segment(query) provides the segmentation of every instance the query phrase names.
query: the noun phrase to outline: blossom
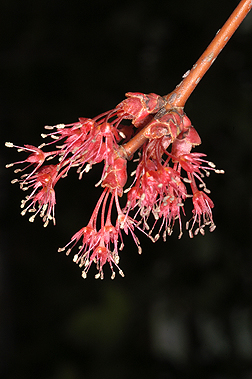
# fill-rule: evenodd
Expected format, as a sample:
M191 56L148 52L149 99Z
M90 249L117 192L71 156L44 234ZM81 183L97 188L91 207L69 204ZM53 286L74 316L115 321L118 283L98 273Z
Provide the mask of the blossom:
M25 215L27 211L30 212L36 212L29 219L30 222L33 222L36 216L36 215L40 213L40 217L42 217L45 228L51 219L55 225L55 209L56 201L54 187L57 181L57 166L51 165L46 165L48 166L41 167L36 173L29 177L29 179L25 178L24 180L27 186L21 188L25 191L32 187L33 189L30 195L26 196L25 200L22 200L21 205L22 210L21 215ZM36 210L36 205L39 207ZM23 186L24 182L20 185Z
M34 165L35 167L32 172L28 175L26 175L26 179L22 180L23 184L42 166L46 159L51 159L55 157L58 153L57 151L47 152L42 151L41 149L32 145L24 145L23 147L15 145L11 142L7 142L6 141L5 146L10 148L14 147L18 149L18 152L26 152L30 154L25 160L19 161L12 163L6 165L6 168L9 168L17 164L28 163L23 169L16 169L14 172L16 173L21 172Z
M56 202L55 187L58 181L68 175L70 169L75 168L80 180L95 164L104 163L101 177L96 185L103 189L88 223L72 236L70 240L59 252L65 251L68 256L78 244L80 249L73 255L73 261L82 268L82 277L86 278L91 267L96 265L97 271L96 278L104 279L104 267L108 262L113 280L116 269L122 277L124 273L119 266L119 255L124 247L123 234L131 235L140 254L142 250L139 239L136 234L137 229L155 243L162 233L164 242L172 233L177 223L179 230L178 239L183 235L183 217L186 216L184 205L186 201L192 200L193 207L191 220L185 224L191 238L199 233L204 234L206 225L212 232L215 228L212 212L214 205L209 196L210 192L206 186L205 179L211 172L220 173L225 171L216 169L214 163L208 161L204 153L192 152L193 148L201 144L201 138L180 106L167 110L165 98L153 93L147 94L128 92L125 99L114 108L93 118L79 118L77 122L44 127L49 132L40 134L45 141L38 147L31 145L17 146L10 142L5 143L7 147L16 147L18 151L28 153L28 158L6 165L10 167L19 164L26 166L14 170L15 173L22 173L19 179L13 179L11 183L19 183L21 190L30 192L21 203L22 215L33 213L28 220L32 222L39 213L45 227L51 221L56 224L55 213ZM134 179L125 191L125 186L128 181L127 161L132 159L136 164L130 176ZM138 158L133 157L132 148L135 140L138 147ZM127 197L126 204L122 209L119 201L125 193ZM48 164L47 160L53 160L53 164Z
M74 254L73 261L81 267L85 266L82 272L82 277L86 278L88 272L93 262L96 263L98 272L96 278L104 278L103 266L107 262L109 263L112 273L112 280L115 276L115 272L113 268L113 264L118 269L121 276L125 275L118 265L119 261L118 243L121 236L120 229L112 225L111 220L111 214L114 198L117 197L117 191L116 189L112 192L107 215L104 214L110 193L109 189L105 188L99 199L87 226L81 229L72 237L70 242L64 247L57 250L60 252L65 251L68 256L73 248L82 238L82 244L79 249L78 253ZM97 226L97 220L99 212L101 213L100 226L99 230Z
M212 210L214 206L214 204L210 198L202 191L197 191L193 196L193 207L194 205L193 214L194 214L191 228L189 229L189 221L187 224L187 228L189 231L189 235L191 238L199 232L203 235L205 234L205 230L204 229L206 225L210 225L209 226L210 231L213 231L216 227L216 226L213 221ZM193 230L195 223L198 223L198 227L193 233Z

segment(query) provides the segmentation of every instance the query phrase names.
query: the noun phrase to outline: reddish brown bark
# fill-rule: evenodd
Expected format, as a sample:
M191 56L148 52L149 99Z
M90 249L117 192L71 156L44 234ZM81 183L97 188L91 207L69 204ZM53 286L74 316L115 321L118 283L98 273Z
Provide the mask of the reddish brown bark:
M241 0L236 8L221 29L217 33L215 37L201 56L179 85L170 93L164 97L167 102L165 108L168 110L177 107L184 107L187 100L199 82L215 60L235 31L252 8L252 0ZM122 154L129 159L147 140L144 134L148 127L148 123L143 129L138 132L135 136L122 147Z

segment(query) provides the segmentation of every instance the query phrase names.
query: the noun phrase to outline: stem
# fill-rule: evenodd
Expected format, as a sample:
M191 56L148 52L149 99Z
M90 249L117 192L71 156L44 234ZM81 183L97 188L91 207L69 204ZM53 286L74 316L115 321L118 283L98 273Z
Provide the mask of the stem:
M201 56L181 83L176 87L174 91L164 97L167 101L166 110L176 107L184 107L187 100L199 82L215 60L226 44L231 37L249 12L252 6L252 0L242 0L238 5L221 29L217 33L215 37Z
M187 100L199 82L210 67L218 55L239 26L243 20L252 8L252 0L241 0L240 2L231 15L201 56L180 84L176 87L174 91L163 97L167 102L165 109L169 110L176 107L184 107ZM144 135L148 127L148 123L144 128L139 131L132 139L122 146L121 153L125 158L129 158L148 140Z

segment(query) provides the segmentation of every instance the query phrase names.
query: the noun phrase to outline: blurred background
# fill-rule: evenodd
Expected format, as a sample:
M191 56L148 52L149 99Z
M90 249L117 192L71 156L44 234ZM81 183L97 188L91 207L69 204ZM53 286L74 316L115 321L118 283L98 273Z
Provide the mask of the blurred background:
M197 0L166 1L140 0L117 1L37 0L2 0L0 8L0 61L1 177L0 331L0 377L8 379L156 378L161 379L203 378L210 379L252 378L252 305L251 176L252 42L252 13L247 17L189 99L185 110L202 138L202 144L197 151L206 153L219 169L225 169L225 175L211 175L206 182L215 205L213 216L218 229L190 240L186 233L178 241L176 232L164 243L161 239L154 245L143 235L139 235L143 249L141 257L130 237L124 239L125 247L121 255L120 265L125 273L125 279L118 276L111 282L109 268L105 269L105 281L94 280L95 269L91 270L86 280L81 279L81 271L71 258L57 252L58 247L64 246L75 232L86 225L101 192L94 184L100 179L101 167L94 167L80 182L75 171L57 185L57 225L44 228L39 218L31 225L27 216L21 218L19 204L24 195L17 185L9 184L15 176L12 169L4 169L5 164L20 160L21 154L4 147L4 140L19 145L27 144L40 145L44 125L75 122L80 117L93 117L116 106L128 91L167 95L181 80L182 76L195 62L237 5L237 0L212 0L204 3Z

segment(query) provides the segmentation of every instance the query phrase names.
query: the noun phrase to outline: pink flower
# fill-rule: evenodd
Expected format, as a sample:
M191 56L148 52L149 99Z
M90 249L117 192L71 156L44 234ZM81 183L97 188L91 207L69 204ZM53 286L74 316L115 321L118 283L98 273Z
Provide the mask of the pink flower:
M36 215L40 213L40 217L42 217L44 223L44 227L46 227L51 219L55 225L56 221L55 220L55 209L56 201L54 187L57 181L57 166L52 165L48 165L40 168L36 173L31 176L29 174L29 179L25 178L25 183L28 187L24 187L22 182L22 188L25 192L29 188L33 188L31 194L26 197L21 203L21 208L25 208L21 213L21 215L25 215L27 211L30 212L36 212L29 219L30 222L33 222L36 216ZM36 210L36 205L38 207ZM30 203L27 205L25 204Z
M17 169L13 172L17 173L25 170L31 166L34 165L35 167L32 172L28 175L26 175L25 179L21 181L23 184L42 166L46 159L51 159L55 157L58 153L57 151L49 152L44 152L39 148L36 147L32 145L24 145L24 147L17 146L10 142L6 142L5 145L7 147L13 147L17 148L19 152L26 152L31 154L24 160L20 161L19 161L9 164L6 165L6 168L12 167L12 166L17 164L28 163L23 169Z
M96 278L104 279L103 267L107 261L109 263L112 273L112 280L115 276L113 265L117 267L121 276L124 276L123 272L118 265L119 260L118 247L118 242L121 235L118 226L114 227L111 222L111 214L114 198L118 196L116 188L112 193L108 208L107 215L105 212L110 192L108 188L105 188L99 199L87 226L83 228L74 235L66 246L58 249L59 253L67 249L66 254L69 255L72 249L79 241L82 237L82 244L79 249L79 252L74 255L73 261L79 265L79 267L84 267L81 277L86 278L88 272L93 262L96 263L98 272ZM97 230L97 220L99 212L101 213L100 228L101 229Z
M124 248L123 233L131 235L140 254L142 251L139 240L135 232L137 228L154 242L163 234L163 239L172 234L175 224L178 223L179 231L178 239L182 237L183 223L182 216L185 216L184 202L191 199L193 204L193 217L186 225L191 238L199 233L204 234L206 225L212 232L215 228L212 213L213 203L208 195L210 191L206 188L204 177L208 177L211 171L222 174L224 170L217 170L212 162L208 162L204 153L191 152L193 148L201 143L200 137L181 107L166 110L166 99L154 93L147 94L128 92L125 99L113 109L103 113L94 118L81 118L75 123L44 127L50 132L41 136L48 141L37 147L31 145L17 146L7 141L6 147L16 147L18 150L29 154L27 158L5 166L10 167L17 164L26 164L23 168L14 170L15 174L31 168L31 173L22 174L20 178L12 180L12 183L18 183L23 191L31 190L21 204L22 214L33 213L29 219L32 223L39 213L46 227L51 219L55 225L55 209L56 203L55 186L59 179L66 177L71 168L76 168L80 180L95 164L104 163L100 181L96 185L104 188L87 225L74 234L69 242L58 251L66 251L67 256L80 243L79 249L73 257L73 261L82 268L82 275L85 279L94 262L98 271L94 277L104 279L104 267L107 262L112 272L111 279L115 277L115 267L122 277L123 272L118 265L120 251ZM127 162L138 146L138 158L132 161L138 163L131 173L132 182L127 190L124 189L128 179L127 170ZM122 209L118 201L127 192L126 206ZM48 151L52 144L55 150L44 152L43 148ZM54 159L54 164L46 164L49 159Z
M192 225L190 229L189 228L189 221L187 224L187 229L189 229L189 235L192 239L194 237L193 236L198 234L199 231L203 236L205 233L205 229L204 231L205 226L209 226L209 230L212 231L216 228L216 226L213 221L212 212L212 210L211 210L214 206L214 204L210 198L202 191L197 191L193 196L193 203L194 207L193 212L194 215L192 219L193 219ZM196 223L198 223L198 227L193 233L193 228Z

